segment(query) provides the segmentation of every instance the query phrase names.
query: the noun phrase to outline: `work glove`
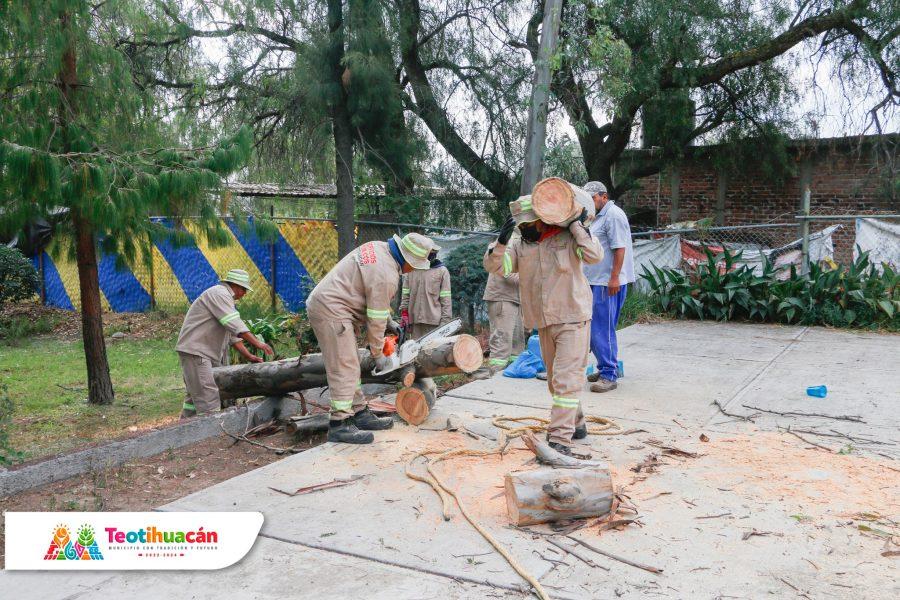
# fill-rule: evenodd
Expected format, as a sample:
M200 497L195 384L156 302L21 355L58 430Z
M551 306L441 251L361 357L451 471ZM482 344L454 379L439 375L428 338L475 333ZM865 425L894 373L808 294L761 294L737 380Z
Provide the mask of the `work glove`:
M500 230L498 235L497 242L500 245L507 245L510 239L515 228L515 222L512 216L510 216L503 225Z
M584 229L587 218L589 214L587 208L583 208L581 213L578 218L571 222L568 227L570 231L574 231L574 229L579 227Z
M410 320L409 319L409 314L408 310L403 310L401 313L401 318L400 325L403 329L407 329L409 325Z
M375 371L382 371L388 368L392 365L392 359L388 356L382 355L382 356L375 358Z

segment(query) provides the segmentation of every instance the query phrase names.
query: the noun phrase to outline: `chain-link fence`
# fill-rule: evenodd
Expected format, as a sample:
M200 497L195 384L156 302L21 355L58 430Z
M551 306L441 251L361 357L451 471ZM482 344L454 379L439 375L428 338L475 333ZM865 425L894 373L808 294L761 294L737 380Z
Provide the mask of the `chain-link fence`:
M142 249L133 264L125 266L118 264L115 256L101 254L98 266L103 309L114 312L139 312L156 308L169 312L182 312L205 290L216 283L221 275L233 268L242 268L250 274L253 289L243 299L242 306L252 305L263 310L299 310L305 307L305 299L313 287L338 261L338 240L334 221L328 219L273 217L275 231L262 234L251 223L245 226L230 219L222 220L230 236L226 245L211 244L203 235L196 223L188 218L177 223L161 216L157 221L167 226L182 228L193 236L195 244L177 246L168 240L159 240ZM70 310L80 310L80 297L77 267L67 241L60 239L32 259L41 280L40 296L43 303ZM393 223L370 220L358 220L356 228L357 244L386 239L393 235L414 229L442 233L439 242L446 251L468 241L485 238L477 232L460 229L425 227L412 223Z
M707 250L716 256L726 250L733 254L741 251L740 262L760 270L767 259L786 274L791 264L800 272L805 272L809 263L835 265L852 263L861 252L867 252L873 264L879 267L884 263L896 270L900 267L900 214L873 213L869 214L851 215L787 215L769 223L717 227L700 224L656 230L633 232L636 268L637 275L653 266L693 271L699 263L707 261Z

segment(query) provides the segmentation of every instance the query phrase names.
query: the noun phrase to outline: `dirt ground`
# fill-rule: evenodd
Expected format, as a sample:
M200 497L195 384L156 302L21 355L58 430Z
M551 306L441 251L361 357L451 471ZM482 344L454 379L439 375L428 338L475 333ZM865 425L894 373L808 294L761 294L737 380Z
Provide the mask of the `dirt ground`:
M86 474L40 487L8 497L0 498L0 506L5 511L147 511L223 481L281 459L289 454L278 455L274 452L221 435L190 445L99 472ZM274 447L284 447L294 444L283 431L253 440ZM323 435L306 440L298 449L305 450L321 444L324 440ZM4 530L0 524L0 569L4 563Z
M170 314L160 311L153 311L144 313L123 313L107 312L103 314L104 330L107 336L117 332L122 332L134 339L164 339L177 334L183 321L183 314ZM53 330L48 334L63 340L79 339L81 335L80 313L42 305L36 302L21 302L4 306L0 312L0 319L24 318L34 322L41 318L48 318L53 324Z

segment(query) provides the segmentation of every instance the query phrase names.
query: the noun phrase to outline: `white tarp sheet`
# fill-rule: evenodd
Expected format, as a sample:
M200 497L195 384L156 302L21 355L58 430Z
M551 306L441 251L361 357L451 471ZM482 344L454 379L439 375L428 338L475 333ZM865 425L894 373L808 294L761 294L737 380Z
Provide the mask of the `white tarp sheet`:
M778 278L786 278L789 274L789 266L793 264L799 270L802 264L802 239L798 239L777 248L767 249L741 248L743 252L741 262L751 266L757 275L762 273L764 256L774 263L775 268L780 270ZM843 225L834 225L809 235L809 257L810 263L818 263L832 259L834 252L833 233Z
M879 266L885 263L895 270L900 269L900 224L869 218L856 219L855 243L853 255L856 260L860 251L869 252L869 257L872 263Z
M634 272L636 278L635 287L644 292L649 291L649 285L641 276L644 272L644 267L652 273L652 265L664 269L680 269L682 260L680 235L675 235L660 239L633 239L633 246Z

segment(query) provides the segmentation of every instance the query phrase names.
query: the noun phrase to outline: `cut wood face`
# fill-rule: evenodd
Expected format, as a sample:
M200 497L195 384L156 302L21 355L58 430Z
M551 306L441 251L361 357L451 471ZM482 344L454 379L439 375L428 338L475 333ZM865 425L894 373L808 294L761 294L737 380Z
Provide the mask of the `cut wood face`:
M472 336L465 334L461 334L458 338L453 347L453 361L458 368L464 372L470 373L475 371L482 366L483 358L483 351L480 344L477 339Z
M406 422L411 425L419 425L424 422L430 413L430 409L427 397L429 392L418 387L409 387L401 389L397 394L396 399L396 406L398 415Z
M581 208L575 201L574 192L570 184L562 179L553 177L542 180L536 185L532 194L533 210L542 221L551 224L561 224L572 218L574 214L580 214ZM576 204L578 209L576 213Z

